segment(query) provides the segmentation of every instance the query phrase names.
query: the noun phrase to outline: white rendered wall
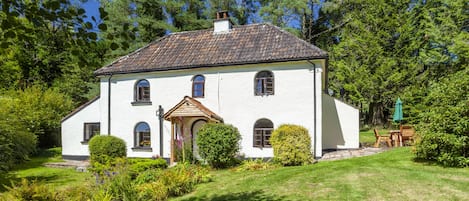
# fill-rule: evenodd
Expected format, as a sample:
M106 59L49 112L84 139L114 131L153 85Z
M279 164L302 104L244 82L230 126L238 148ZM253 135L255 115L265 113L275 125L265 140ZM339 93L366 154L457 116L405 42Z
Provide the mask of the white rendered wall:
M204 68L180 71L142 73L136 74L114 75L111 79L111 134L126 140L127 144L129 157L150 157L159 153L159 122L156 113L160 104L167 111L174 106L186 96L191 96L192 82L192 76L200 74L205 76L205 97L196 99L223 118L225 123L234 125L238 128L242 136L241 151L246 157L273 157L273 148L256 148L252 146L253 140L253 127L256 120L263 118L268 118L273 122L275 128L286 123L302 125L308 129L313 139L314 127L313 77L314 73L313 66L306 62L282 62L284 63L250 65L210 68ZM145 152L132 150L133 144L133 134L135 125L142 120L150 125L151 133L152 152ZM254 78L256 73L263 70L269 70L274 73L275 83L275 94L270 96L254 96ZM140 79L147 79L150 83L151 105L132 105L135 82ZM107 133L107 86L108 77L101 77L101 133ZM163 157L169 157L170 151L170 142L171 122L164 121L164 152ZM317 98L321 99L321 73L320 70L317 74ZM315 61L316 68L322 68L320 60ZM319 128L318 149L322 146ZM317 118L318 127L322 126L321 118ZM322 107L318 107L319 112Z
M88 143L81 143L84 139L84 123L99 123L101 119L100 105L100 98L85 107L81 110L64 121L62 122L61 126L62 148L62 155L73 156L89 156Z
M336 99L325 94L322 95L323 105L323 149L348 149L359 148L359 111L355 108Z

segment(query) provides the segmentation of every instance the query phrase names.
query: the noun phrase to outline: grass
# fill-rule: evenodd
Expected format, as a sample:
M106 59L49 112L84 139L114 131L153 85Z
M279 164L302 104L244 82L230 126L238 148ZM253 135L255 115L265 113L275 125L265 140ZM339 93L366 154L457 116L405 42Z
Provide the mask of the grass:
M362 146L371 147L375 142L376 138L375 138L373 130L367 130L369 131L364 131L360 132L359 137L359 142L360 142ZM379 131L382 132L384 131Z
M198 185L194 192L172 200L184 201L209 200L213 201L222 200L248 200L252 201L271 200L275 201L288 200L469 200L469 168L445 168L431 163L414 161L412 147L393 148L385 152L371 156L335 161L325 161L312 165L296 167L285 167L256 171L244 171L238 172L231 170L212 171L214 181ZM44 162L60 161L59 151L55 150L55 153L45 152L26 163L18 166L1 180L0 184L10 185L10 180L18 181L22 178L39 180L55 188L64 188L82 185L93 179L90 173L77 172L73 169L48 168L43 166ZM360 143L374 143L374 135L372 131L360 132ZM2 185L0 194L5 190Z
M391 149L383 153L370 156L337 161L327 161L312 165L297 167L287 167L270 170L258 171L235 172L230 170L214 171L214 181L209 183L199 185L193 193L174 199L181 201L210 200L250 200L254 201L267 200L469 200L469 169L445 168L430 163L420 162L414 162L410 147Z
M16 165L8 174L0 176L0 194L6 190L5 185L10 187L12 182L19 182L23 178L30 180L34 180L45 183L50 186L56 188L64 188L74 186L81 185L92 178L90 173L86 173L78 172L72 168L55 168L45 167L43 163L52 162L58 162L62 161L61 156L61 149L50 149L40 151L37 156L32 157L31 159L25 163Z

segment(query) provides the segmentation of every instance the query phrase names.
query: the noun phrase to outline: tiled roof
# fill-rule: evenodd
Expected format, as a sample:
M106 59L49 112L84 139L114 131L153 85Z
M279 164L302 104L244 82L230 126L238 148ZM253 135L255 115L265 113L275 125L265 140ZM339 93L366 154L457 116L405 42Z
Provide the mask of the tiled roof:
M246 64L278 62L283 61L293 61L320 58L327 58L327 53L315 46L306 42L287 32L275 26L267 24L251 24L253 25L235 26L227 33L214 34L212 29L173 33L161 38L130 54L122 57L110 64L95 71L95 75L118 74L139 72L160 71L184 69L203 67L209 67Z
M209 119L219 122L223 122L223 119L219 116L203 105L203 104L196 100L188 96L185 96L181 101L172 108L169 110L164 114L164 119L169 120L174 117L197 117L201 116L206 117Z

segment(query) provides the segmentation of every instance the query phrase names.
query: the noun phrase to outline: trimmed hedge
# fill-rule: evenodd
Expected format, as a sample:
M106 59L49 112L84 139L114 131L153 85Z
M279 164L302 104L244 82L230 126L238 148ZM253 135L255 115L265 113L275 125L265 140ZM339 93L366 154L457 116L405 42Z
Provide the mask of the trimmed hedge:
M288 124L285 124L274 130L271 136L270 141L272 146L274 150L274 160L285 166L291 166L308 164L312 162L311 145L311 139L307 129L301 126Z
M99 135L93 137L89 142L89 146L90 158L91 162L97 162L103 164L107 163L110 159L122 157L126 157L126 146L125 141L117 137L109 135Z
M208 123L203 126L199 131L197 135L196 140L197 145L200 156L211 166L215 168L221 168L228 167L234 164L236 160L235 158L240 148L239 143L241 136L239 133L237 128L231 125L224 124L220 124Z

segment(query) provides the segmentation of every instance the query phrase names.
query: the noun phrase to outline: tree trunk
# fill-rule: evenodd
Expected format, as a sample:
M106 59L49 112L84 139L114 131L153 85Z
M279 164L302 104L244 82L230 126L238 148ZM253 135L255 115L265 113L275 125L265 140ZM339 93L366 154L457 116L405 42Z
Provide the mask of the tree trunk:
M374 126L378 125L382 125L386 122L386 118L384 114L384 109L385 107L383 103L377 102L372 102L371 104L370 102L368 117L368 123L369 123Z

